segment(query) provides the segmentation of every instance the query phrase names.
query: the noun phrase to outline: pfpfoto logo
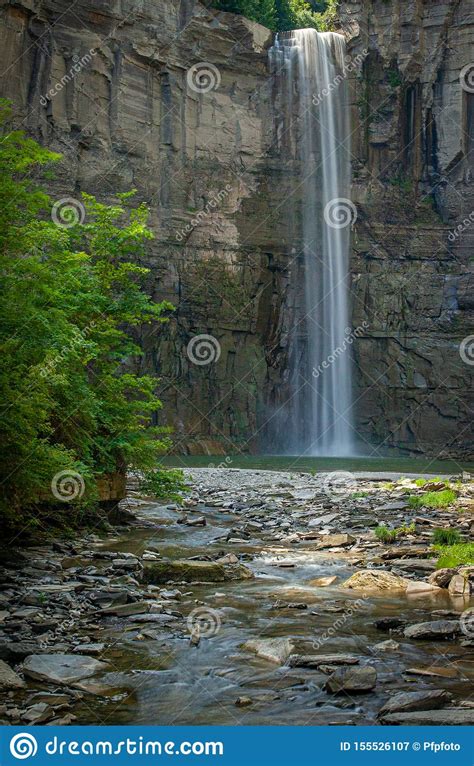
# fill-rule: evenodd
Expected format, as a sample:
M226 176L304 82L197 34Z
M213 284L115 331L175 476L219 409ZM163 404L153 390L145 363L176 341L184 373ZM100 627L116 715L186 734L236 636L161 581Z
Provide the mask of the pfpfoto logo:
M10 749L11 755L17 759L23 760L35 756L38 749L38 745L34 736L28 733L18 733L11 738L10 745Z

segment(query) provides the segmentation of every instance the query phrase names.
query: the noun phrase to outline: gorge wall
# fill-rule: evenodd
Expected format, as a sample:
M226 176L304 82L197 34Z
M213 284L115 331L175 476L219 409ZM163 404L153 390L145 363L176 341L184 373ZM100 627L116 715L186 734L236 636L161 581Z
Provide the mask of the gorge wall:
M139 337L145 351L140 367L159 373L165 422L174 428L177 451L227 453L268 448L274 413L286 396L289 323L300 293L293 286L300 267L301 244L292 235L292 217L298 214L298 161L278 114L278 98L267 67L272 34L264 28L235 15L212 12L194 0L16 0L1 2L0 93L14 101L18 120L32 135L63 155L49 190L55 200L89 191L103 201L131 188L150 205L154 234L144 266L150 267L148 289L156 299L169 299L177 308L167 325L144 330ZM340 3L341 28L348 39L353 140L354 197L358 215L353 234L353 327L365 327L355 344L358 426L363 440L380 454L388 447L434 455L467 455L472 443L472 367L459 356L459 343L473 332L473 295L468 256L474 241L474 221L455 236L450 234L474 209L474 184L467 156L474 142L474 94L461 87L459 73L470 61L474 32L470 0L437 2L376 0ZM198 334L212 335L219 343L220 357L207 366L194 363L187 344ZM211 89L193 88L193 65L210 62Z

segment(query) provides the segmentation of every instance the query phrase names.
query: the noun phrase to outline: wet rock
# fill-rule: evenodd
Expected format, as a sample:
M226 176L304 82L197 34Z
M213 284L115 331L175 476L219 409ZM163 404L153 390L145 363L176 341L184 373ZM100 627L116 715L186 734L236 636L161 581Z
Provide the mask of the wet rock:
M389 572L378 570L361 570L353 575L341 585L342 587L360 590L405 590L409 583L407 579L400 577Z
M390 639L379 643L378 643L373 646L374 651L383 651L381 652L390 651L395 651L399 649L400 645L397 641Z
M226 565L215 562L188 560L164 560L156 563L146 565L144 576L146 582L156 584L165 583L169 581L202 582L221 582L253 578L253 574L249 568L242 564Z
M314 655L301 655L295 654L290 656L288 663L290 667L296 667L317 668L323 665L354 665L359 663L359 658L350 655L338 654Z
M335 673L328 678L325 685L326 691L336 694L347 692L356 693L360 693L369 691L375 688L377 680L377 674L374 668L366 666L362 667L339 668Z
M431 594L442 593L442 589L439 587L428 582L422 581L414 581L409 583L406 589L406 595Z
M37 680L60 684L66 684L75 682L106 670L108 666L103 662L85 656L61 654L54 655L48 654L41 655L33 655L27 658L23 665L23 672L29 677Z
M338 580L338 576L328 576L315 578L313 580L309 581L308 585L315 587L325 587L329 586L333 584Z
M425 668L419 668L415 667L404 669L404 673L408 675L418 675L431 677L458 678L458 672L454 668L448 667L442 667L432 666Z
M430 725L435 726L474 725L474 709L454 708L447 708L439 710L423 711L418 711L388 714L384 716L382 723L386 725Z
M250 640L243 644L243 648L253 652L266 660L280 664L284 664L294 649L293 643L288 638L268 638L266 639Z
M469 579L461 574L457 574L450 580L448 588L449 593L453 595L458 595L469 596L473 590Z
M53 718L55 713L54 708L44 702L40 702L28 708L21 716L22 720L33 725L43 723Z
M438 621L427 622L411 625L404 630L404 634L406 638L417 639L449 639L461 634L461 628L458 620L436 620Z
M445 707L452 699L452 695L444 690L438 690L434 690L414 692L400 692L391 697L379 711L378 716L383 718L386 714L416 711L423 711L437 709Z
M333 547L343 547L351 545L356 542L356 538L349 534L329 534L319 539L317 549L323 549Z
M400 618L394 617L387 617L376 620L374 623L374 627L378 630L387 632L391 630L395 630L402 627L406 626L406 621Z
M25 686L24 682L17 673L16 673L2 660L0 660L0 689L19 689Z
M453 576L456 575L456 569L452 568L442 568L432 573L428 578L428 582L441 588L447 588Z
M141 601L137 602L133 602L128 604L122 604L105 608L102 610L102 614L122 617L135 615L136 614L142 614L148 612L150 605L148 602Z
M253 702L251 698L246 696L239 696L235 702L236 707L245 707L251 705Z
M74 653L83 654L91 656L97 656L103 653L105 648L105 644L101 643L90 643L86 644L81 644L75 647L73 651Z

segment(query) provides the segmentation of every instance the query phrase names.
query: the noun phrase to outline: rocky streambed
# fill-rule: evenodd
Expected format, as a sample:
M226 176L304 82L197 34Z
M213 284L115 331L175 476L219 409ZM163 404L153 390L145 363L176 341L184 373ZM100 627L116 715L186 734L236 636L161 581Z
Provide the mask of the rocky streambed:
M183 506L158 504L131 491L125 504L135 515L131 523L102 535L90 534L74 542L58 541L9 555L1 567L0 622L0 720L5 724L93 723L98 724L474 724L474 703L471 696L474 673L474 566L437 570L432 548L433 528L456 527L465 541L472 539L474 486L468 478L458 484L457 501L448 509L410 508L408 498L423 492L410 478L394 482L376 476L316 475L221 468L189 470L190 489ZM395 542L383 544L373 532L379 524L405 529Z

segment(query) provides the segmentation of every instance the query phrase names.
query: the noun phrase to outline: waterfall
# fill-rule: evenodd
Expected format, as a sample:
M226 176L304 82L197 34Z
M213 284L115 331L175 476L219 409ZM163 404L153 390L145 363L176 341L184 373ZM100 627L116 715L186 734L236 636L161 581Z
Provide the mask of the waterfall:
M335 33L319 33L311 28L279 34L270 52L270 62L275 82L278 122L276 140L281 156L296 168L288 188L287 206L285 212L293 253L290 257L290 292L293 296L291 325L288 332L288 365L285 391L275 403L274 421L278 424L276 441L278 451L288 454L329 455L347 455L353 452L351 361L352 337L349 318L349 278L348 267L351 223L355 220L355 208L350 199L350 127L345 65L345 42L343 36Z

